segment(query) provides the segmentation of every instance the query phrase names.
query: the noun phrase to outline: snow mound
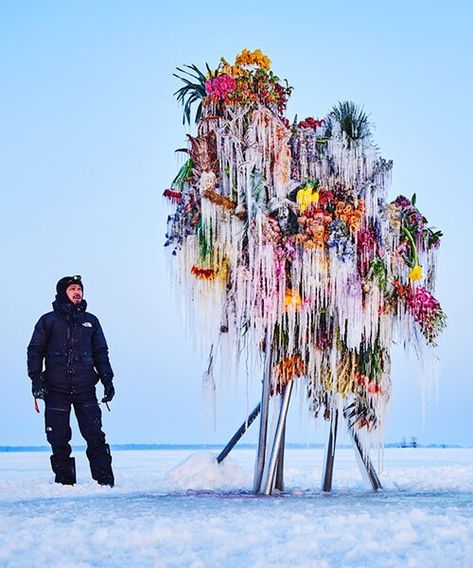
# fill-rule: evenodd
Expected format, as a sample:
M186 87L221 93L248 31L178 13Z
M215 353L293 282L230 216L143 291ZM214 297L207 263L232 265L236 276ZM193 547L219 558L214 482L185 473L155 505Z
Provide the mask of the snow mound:
M221 463L217 463L215 455L210 452L197 452L192 454L168 473L168 482L177 489L182 490L214 490L223 491L249 489L252 483L252 477L250 473L242 469L232 458L228 457Z

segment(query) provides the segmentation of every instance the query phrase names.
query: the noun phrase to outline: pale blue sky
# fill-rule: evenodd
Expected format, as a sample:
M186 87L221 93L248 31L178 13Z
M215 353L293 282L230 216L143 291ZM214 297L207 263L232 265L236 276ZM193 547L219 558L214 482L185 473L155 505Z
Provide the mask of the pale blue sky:
M104 426L111 442L225 442L240 423L248 405L244 383L221 390L216 432L205 427L200 380L206 361L194 353L175 314L163 247L166 212L161 195L175 174L177 162L173 151L186 140L179 107L172 97L179 83L171 76L175 67L187 63L216 65L221 55L231 59L243 48L260 48L272 58L274 70L295 86L287 114L323 116L339 100L350 99L365 106L376 126L375 136L384 156L395 160L391 195L417 193L420 210L445 234L440 256L437 294L450 318L441 347L442 370L438 401L429 404L423 426L417 364L394 352L392 413L384 435L388 442L415 435L421 442L473 444L471 346L472 295L470 250L473 244L470 208L472 143L472 4L467 1L401 1L199 2L159 3L155 1L0 1L0 92L1 282L0 362L2 387L0 402L0 445L44 444L42 419L34 414L25 365L25 351L35 321L50 308L57 279L67 274L82 273L89 309L101 319L109 343L118 392ZM288 438L292 441L324 441L323 431L298 416L304 405L294 401ZM248 404L257 403L258 384L256 380Z

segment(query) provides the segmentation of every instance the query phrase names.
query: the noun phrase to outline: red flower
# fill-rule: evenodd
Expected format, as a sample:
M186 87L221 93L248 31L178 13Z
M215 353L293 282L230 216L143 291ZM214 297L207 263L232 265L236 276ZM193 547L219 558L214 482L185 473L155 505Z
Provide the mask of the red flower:
M174 203L178 203L181 199L183 195L179 192L171 189L167 189L163 192L163 196L169 199Z

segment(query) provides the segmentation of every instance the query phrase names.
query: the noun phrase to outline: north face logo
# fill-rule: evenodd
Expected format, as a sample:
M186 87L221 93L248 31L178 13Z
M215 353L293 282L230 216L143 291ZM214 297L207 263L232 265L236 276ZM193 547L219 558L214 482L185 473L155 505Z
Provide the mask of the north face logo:
M92 327L92 324L89 322L84 322L81 324L85 327Z

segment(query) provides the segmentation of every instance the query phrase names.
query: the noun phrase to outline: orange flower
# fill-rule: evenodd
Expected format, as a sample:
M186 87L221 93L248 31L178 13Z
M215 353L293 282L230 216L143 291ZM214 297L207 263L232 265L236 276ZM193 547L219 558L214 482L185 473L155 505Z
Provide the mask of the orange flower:
M349 227L352 232L358 231L361 225L362 220L365 213L365 208L363 199L360 198L356 206L342 202L338 202L335 209L335 215L342 221L348 224Z
M216 278L217 273L214 269L208 268L201 268L194 265L191 270L192 275L194 275L197 279L202 280L212 280Z
M283 386L287 385L291 381L296 378L303 376L307 373L307 368L305 362L297 355L292 355L279 360L274 366L274 376L276 384L272 389L273 393L280 394Z
M220 206L230 211L234 211L236 207L235 203L229 199L209 189L204 189L203 195L208 199L215 204Z

